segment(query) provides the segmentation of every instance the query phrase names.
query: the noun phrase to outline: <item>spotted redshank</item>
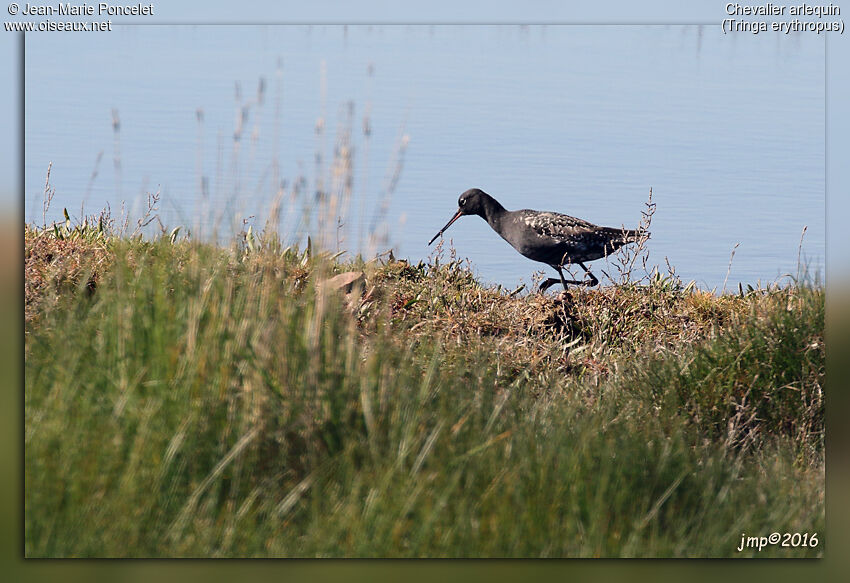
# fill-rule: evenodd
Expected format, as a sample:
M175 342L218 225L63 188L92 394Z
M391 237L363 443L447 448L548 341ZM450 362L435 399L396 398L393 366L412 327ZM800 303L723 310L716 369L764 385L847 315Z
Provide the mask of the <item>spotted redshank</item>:
M567 284L593 286L598 285L598 280L584 264L611 254L624 245L637 241L641 234L638 230L597 226L581 219L559 213L524 209L513 211L506 210L496 199L479 189L474 188L464 192L459 198L457 211L448 223L429 241L428 246L441 235L460 217L466 215L477 215L485 219L492 229L496 232L521 254L530 259L547 264L558 272L559 279L549 278L540 285L539 291L543 292L554 284L561 283L566 290ZM578 264L590 278L581 280L565 280L562 269L565 264Z

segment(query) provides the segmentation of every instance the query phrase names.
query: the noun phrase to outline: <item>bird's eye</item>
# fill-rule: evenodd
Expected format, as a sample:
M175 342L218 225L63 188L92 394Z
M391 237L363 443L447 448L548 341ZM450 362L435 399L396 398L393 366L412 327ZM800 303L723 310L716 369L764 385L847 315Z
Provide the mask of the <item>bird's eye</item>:
M461 199L459 202L460 206L464 206L466 202L466 199Z

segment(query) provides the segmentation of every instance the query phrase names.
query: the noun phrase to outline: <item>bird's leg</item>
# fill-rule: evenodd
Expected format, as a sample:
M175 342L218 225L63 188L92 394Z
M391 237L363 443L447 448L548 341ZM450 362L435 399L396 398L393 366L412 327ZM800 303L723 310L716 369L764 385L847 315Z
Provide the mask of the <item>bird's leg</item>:
M589 287L594 287L599 283L596 277L592 273L582 262L578 262L578 265L582 267L582 269L591 277L590 281L583 281L581 285L585 285Z
M559 275L560 281L565 291L567 287L567 283L565 279L563 273L562 268L560 265L554 267L557 271Z
M538 293L543 293L550 287L555 284L560 283L560 280L555 278L548 278L539 285Z
M564 278L561 267L557 265L551 265L557 272L558 270L559 278L549 278L542 282L539 288L539 293L544 293L547 289L553 285L560 283L563 285L564 289L566 289L568 283ZM578 283L577 281L572 283Z
M595 279L591 273L592 281L588 282L584 280L566 280L563 275L562 266L558 265L551 265L559 273L559 278L549 278L540 284L539 293L543 293L547 289L553 285L560 283L566 290L568 284L579 285L595 285L599 282Z

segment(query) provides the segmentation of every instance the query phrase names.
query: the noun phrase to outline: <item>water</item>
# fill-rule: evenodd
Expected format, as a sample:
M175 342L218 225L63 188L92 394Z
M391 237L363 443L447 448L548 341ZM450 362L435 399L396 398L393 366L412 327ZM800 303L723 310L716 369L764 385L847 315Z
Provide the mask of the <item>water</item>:
M684 280L721 289L736 245L727 286L771 281L785 273L796 273L801 231L807 226L802 252L811 269L824 271L824 41L816 35L722 35L718 28L690 26L449 26L122 26L104 35L26 35L26 218L41 224L45 172L49 162L56 195L46 220L60 219L63 206L76 216L110 206L117 215L123 200L136 217L144 211L147 192L161 191L161 215L168 226L185 225L197 233L241 229L243 217L259 231L281 181L286 188L280 229L290 234L302 228L300 206L313 201L317 175L327 176L337 133L351 127L354 194L340 227L333 232L328 244L353 251L368 250L368 233L383 223L396 255L417 261L432 252L425 244L456 210L457 195L471 186L485 189L507 207L562 211L602 225L636 227L650 187L658 207L652 223L651 262L664 266L667 260ZM477 217L463 217L447 233L460 257L469 257L480 279L512 288L546 267L519 256ZM387 198L387 187L403 138L408 140L397 185ZM247 112L240 141L233 138L242 110ZM289 196L301 176L301 195ZM368 116L371 134L364 136L363 119ZM315 133L319 118L324 121L324 135ZM317 169L316 152L323 152L322 166ZM114 132L113 109L121 125Z

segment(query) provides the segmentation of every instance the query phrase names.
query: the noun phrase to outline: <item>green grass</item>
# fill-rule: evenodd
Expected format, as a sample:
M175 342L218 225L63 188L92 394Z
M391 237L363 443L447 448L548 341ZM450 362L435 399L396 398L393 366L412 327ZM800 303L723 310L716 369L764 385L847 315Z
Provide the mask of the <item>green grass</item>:
M736 551L742 535L824 531L823 289L803 282L720 298L657 275L646 284L571 291L563 300L484 287L453 257L414 266L403 261L341 261L281 246L271 236L229 250L167 237L150 241L84 234L72 238L32 227L26 230L25 552L28 557L426 557L821 556L823 546ZM352 269L365 271L365 287L346 296L317 289L316 281Z

